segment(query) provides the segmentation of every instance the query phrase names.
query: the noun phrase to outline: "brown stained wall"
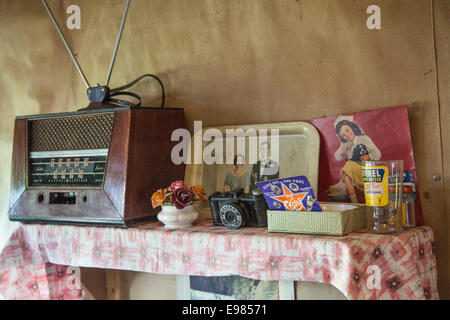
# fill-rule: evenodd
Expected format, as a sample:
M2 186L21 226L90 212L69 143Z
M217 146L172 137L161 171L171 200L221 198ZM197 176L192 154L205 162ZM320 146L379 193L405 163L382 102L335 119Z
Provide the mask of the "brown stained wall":
M449 213L450 203L444 196L444 186L448 192L450 184L449 149L450 132L448 128L450 109L449 82L450 66L449 45L450 13L448 0L369 0L151 0L133 0L111 82L112 87L123 85L144 73L155 73L165 82L167 93L167 106L185 108L187 128L192 129L194 120L203 120L203 126L305 120L331 115L401 105L408 105L417 171L426 224L433 226L437 242L437 255L441 297L449 298ZM19 0L15 1L0 0L0 97L0 149L4 159L0 164L0 189L8 193L13 120L16 115L66 111L73 111L87 104L84 86L56 34L40 1ZM66 20L65 7L78 3L82 12L81 31L63 29L91 83L104 83L125 1L48 0L62 26ZM143 96L146 105L159 105L159 89L156 83L146 80L134 89ZM366 29L366 9L372 3L381 7L382 30ZM0 231L9 225L6 218L7 197L0 204ZM433 181L433 175L441 175L441 181Z

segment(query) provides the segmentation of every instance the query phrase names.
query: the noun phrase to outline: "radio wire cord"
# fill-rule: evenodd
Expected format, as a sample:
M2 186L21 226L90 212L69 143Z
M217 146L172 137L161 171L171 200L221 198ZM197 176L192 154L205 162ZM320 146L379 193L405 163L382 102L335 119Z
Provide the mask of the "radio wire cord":
M129 88L133 86L142 79L146 77L150 77L158 81L161 87L162 99L160 108L163 109L165 105L165 93L164 86L162 82L156 75L150 74L144 74L133 81L123 86L110 90L110 94L107 97L105 102L109 102L117 105L133 107L137 107L141 106L142 100L140 96L132 92L126 91L122 91ZM133 97L139 101L138 103L134 103L125 100L113 98L111 97L120 96L124 95Z

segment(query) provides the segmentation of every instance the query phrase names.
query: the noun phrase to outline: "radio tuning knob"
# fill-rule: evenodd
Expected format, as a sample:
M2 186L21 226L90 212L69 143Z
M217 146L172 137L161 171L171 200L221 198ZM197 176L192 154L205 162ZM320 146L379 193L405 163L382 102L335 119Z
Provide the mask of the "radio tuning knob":
M39 193L41 194L38 194L38 198L37 199L39 203L42 203L45 199L45 197L43 193Z

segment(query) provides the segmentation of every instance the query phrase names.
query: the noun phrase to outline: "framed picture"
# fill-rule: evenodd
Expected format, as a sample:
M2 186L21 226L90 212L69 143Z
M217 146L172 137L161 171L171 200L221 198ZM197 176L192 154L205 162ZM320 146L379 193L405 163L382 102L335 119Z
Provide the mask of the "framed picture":
M211 277L197 276L177 275L177 299L180 300L294 300L295 296L294 281L265 281L250 279L239 276L231 276Z
M285 123L278 123L223 126L215 128L210 127L195 131L193 140L191 138L189 161L186 166L185 181L188 185L203 185L208 196L217 191L223 192L242 190L247 193L251 192L257 188L255 182L302 175L306 176L310 182L314 192L317 192L320 138L318 133L314 126L306 122L289 122ZM199 204L198 210L202 217L211 217L208 203Z

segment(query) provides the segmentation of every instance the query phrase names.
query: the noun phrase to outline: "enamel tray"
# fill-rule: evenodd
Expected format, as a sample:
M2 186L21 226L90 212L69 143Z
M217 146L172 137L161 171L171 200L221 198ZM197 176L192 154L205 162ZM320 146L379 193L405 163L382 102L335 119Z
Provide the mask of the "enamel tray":
M284 178L302 175L306 176L310 182L317 196L320 139L316 128L307 122L286 122L284 123L276 123L241 125L234 125L204 128L195 132L191 140L185 174L185 183L190 186L201 185L205 188L208 196L215 191L224 191L226 176L236 167L232 163L233 155L242 154L245 158L244 170L251 176L254 164L260 157L260 146L262 142L267 141L270 149L269 158L276 158L270 156L277 153L273 151L278 143L278 171L279 178ZM200 213L200 217L211 218L209 204L204 202L196 202L196 208ZM244 149L238 145L238 138L239 134L246 136L241 141L245 141ZM204 160L211 161L211 157L215 159L216 163L207 164ZM231 164L227 164L227 154L229 163L231 158ZM221 158L223 163L217 163ZM195 159L197 164L193 163Z

